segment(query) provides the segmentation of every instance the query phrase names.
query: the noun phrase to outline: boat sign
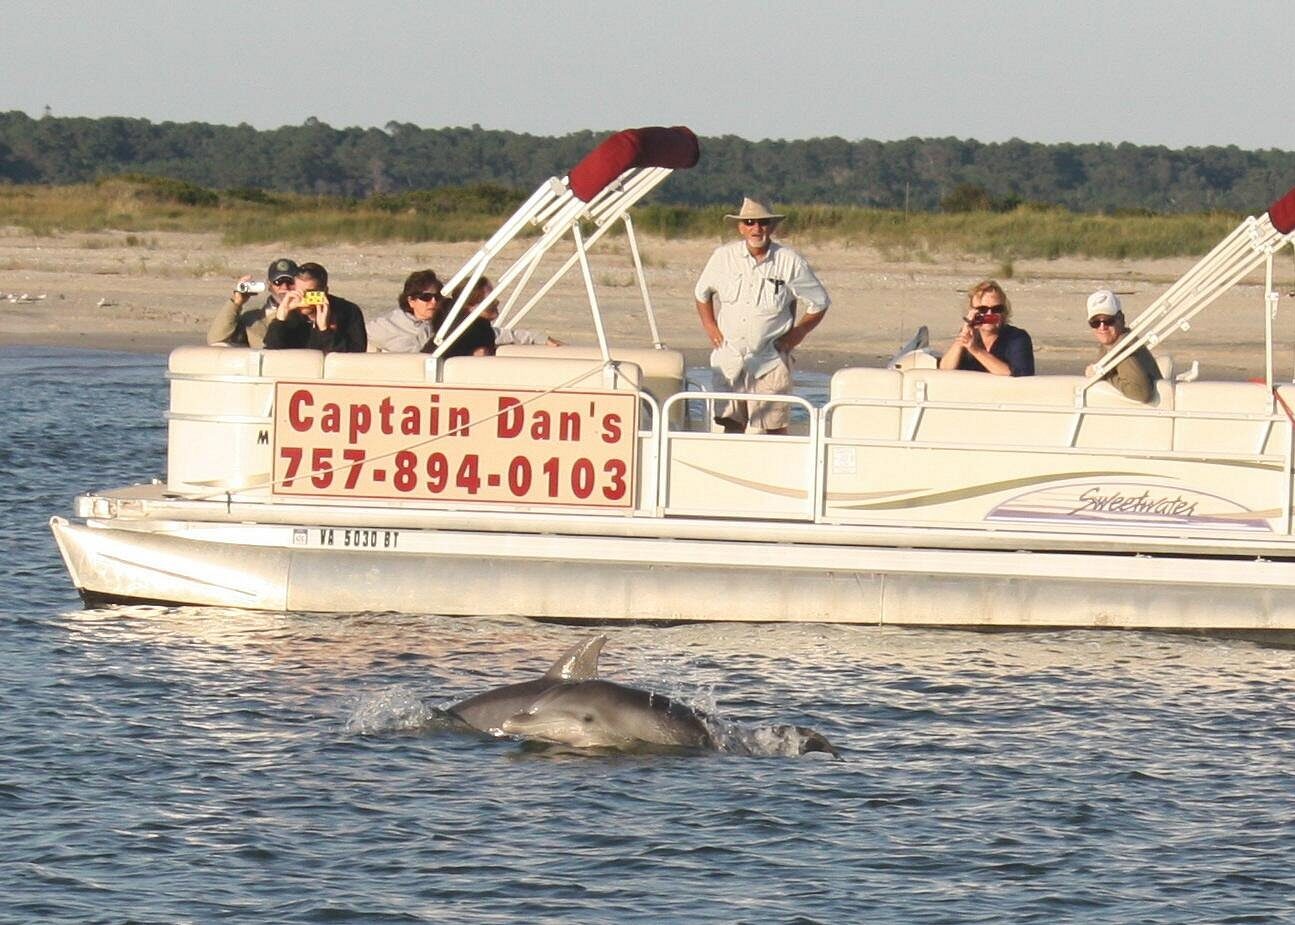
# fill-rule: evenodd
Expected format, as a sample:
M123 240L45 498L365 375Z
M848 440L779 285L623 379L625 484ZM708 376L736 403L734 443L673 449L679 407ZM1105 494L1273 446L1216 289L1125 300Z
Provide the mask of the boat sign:
M433 500L565 505L632 509L635 497L638 396L634 392L561 391L430 386L360 385L313 381L276 383L273 494L296 497Z

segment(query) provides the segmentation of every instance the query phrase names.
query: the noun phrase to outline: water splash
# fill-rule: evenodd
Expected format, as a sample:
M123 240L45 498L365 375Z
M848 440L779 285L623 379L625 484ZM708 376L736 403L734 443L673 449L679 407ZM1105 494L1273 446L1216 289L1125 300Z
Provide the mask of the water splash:
M345 733L356 735L377 735L423 731L431 727L446 726L450 725L450 718L442 711L427 705L413 689L405 686L398 686L384 690L364 695L359 700L344 724Z

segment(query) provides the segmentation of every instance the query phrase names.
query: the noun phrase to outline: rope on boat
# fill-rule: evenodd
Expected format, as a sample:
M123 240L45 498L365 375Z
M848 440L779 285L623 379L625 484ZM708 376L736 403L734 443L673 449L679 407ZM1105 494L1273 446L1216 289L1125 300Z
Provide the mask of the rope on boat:
M507 409L503 409L479 421L471 421L440 434L401 447L390 452L352 463L335 466L329 465L293 475L292 479L270 480L254 483L235 489L226 488L220 491L202 495L185 495L186 500L203 501L225 499L227 512L231 509L234 493L274 487L288 482L311 477L324 472L344 473L353 468L395 457L398 453L420 448L452 436L472 426L488 423L519 407L525 407L553 393L570 387L604 369L611 368L617 378L622 378L616 360L605 360L579 373L566 381L543 390Z

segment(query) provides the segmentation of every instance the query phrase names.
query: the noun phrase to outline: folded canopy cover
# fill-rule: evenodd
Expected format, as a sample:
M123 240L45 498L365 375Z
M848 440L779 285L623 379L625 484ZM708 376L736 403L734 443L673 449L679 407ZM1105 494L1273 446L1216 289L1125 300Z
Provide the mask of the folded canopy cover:
M587 202L628 169L642 167L691 168L699 161L699 142L691 130L682 126L672 127L650 127L624 130L612 135L586 156L569 172L568 183L573 194L581 200Z
M1268 211L1270 220L1275 229L1282 234L1288 234L1295 229L1295 188L1292 188L1280 199L1271 205Z

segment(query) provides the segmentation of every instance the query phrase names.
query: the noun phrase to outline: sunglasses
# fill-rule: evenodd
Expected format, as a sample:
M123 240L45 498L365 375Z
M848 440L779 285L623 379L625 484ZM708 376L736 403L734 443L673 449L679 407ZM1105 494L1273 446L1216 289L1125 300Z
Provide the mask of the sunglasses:
M280 286L291 285L295 283L295 278L291 276L281 276L272 280L272 285Z
M1116 323L1116 319L1112 317L1095 317L1088 320L1089 328L1095 329L1102 327L1115 327Z
M767 227L772 224L773 220L772 219L745 219L740 222L745 227L755 227L753 226Z
M410 295L408 299L424 302L429 302L437 300L440 298L440 293L428 291Z

